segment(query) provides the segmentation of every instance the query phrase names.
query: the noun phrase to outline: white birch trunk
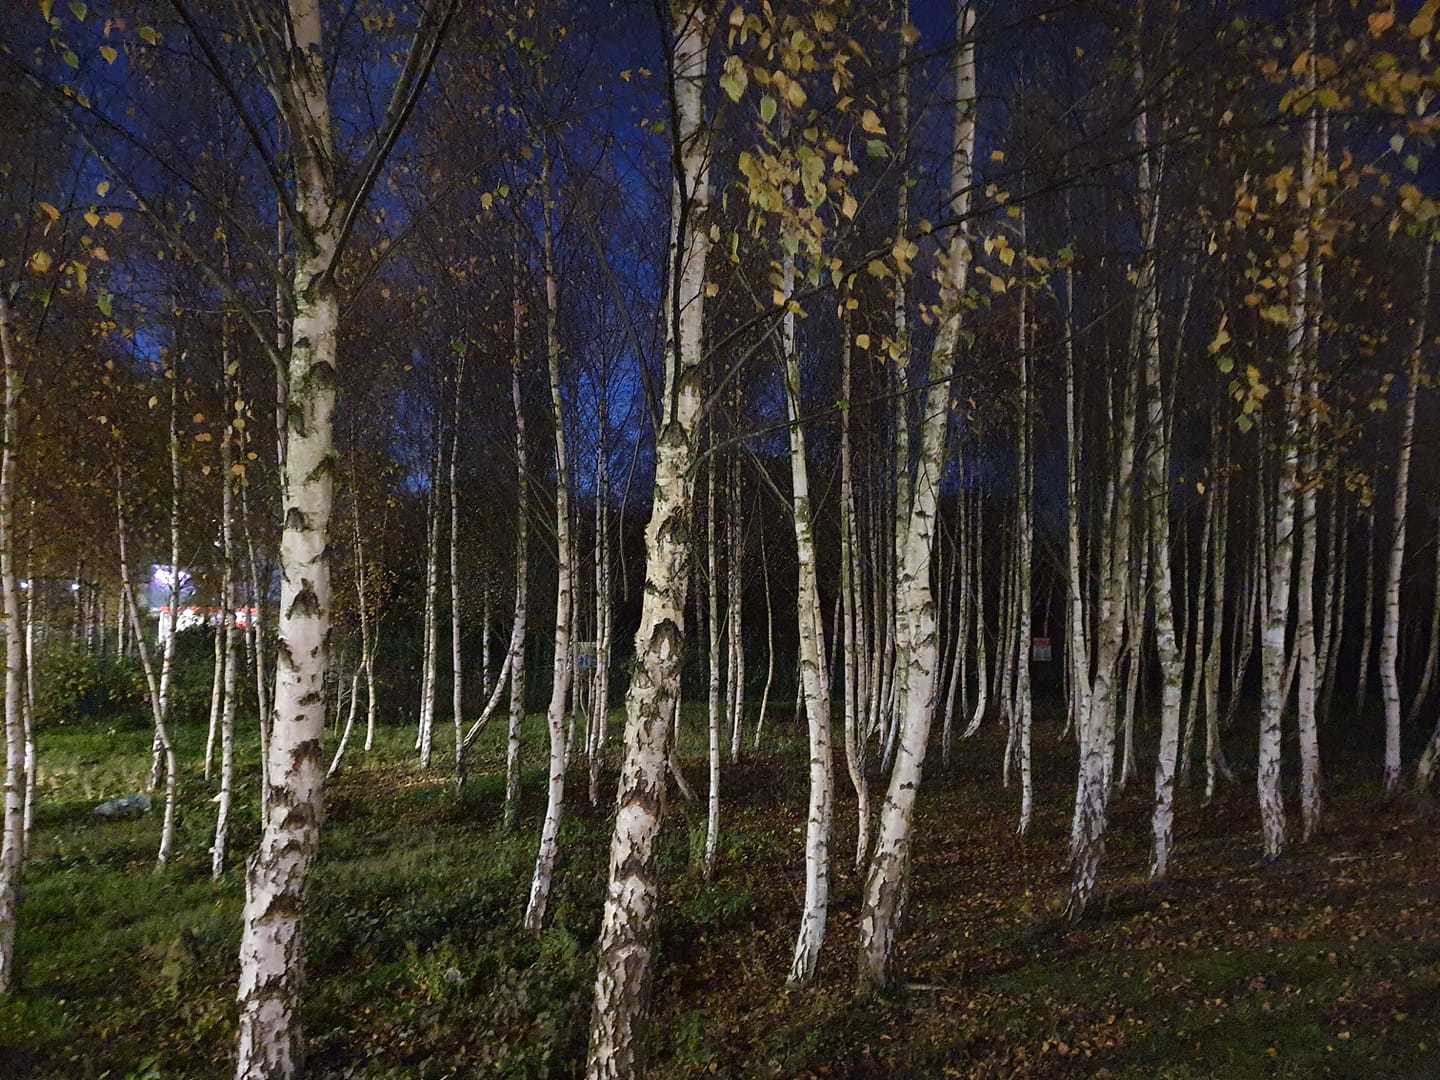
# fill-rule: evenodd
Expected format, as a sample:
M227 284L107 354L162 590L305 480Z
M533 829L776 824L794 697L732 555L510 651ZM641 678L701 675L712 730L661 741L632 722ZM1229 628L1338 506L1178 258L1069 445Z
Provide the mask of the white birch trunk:
M433 749L435 707L437 698L439 546L440 542L440 506L439 491L443 458L441 425L437 419L434 451L427 503L428 525L427 536L426 589L424 614L423 663L418 742L421 768L429 768Z
M521 742L526 690L525 650L528 606L528 542L529 484L525 427L520 378L520 367L523 353L522 324L524 306L520 298L518 246L512 248L512 334L511 393L515 424L515 445L517 477L515 600L511 636L505 662L510 674L510 695L506 747L506 790L502 813L502 828L512 832L518 824L520 791ZM496 692L505 679L503 671L497 680Z
M973 588L975 600L975 626L977 674L977 698L973 715L961 737L968 739L976 734L984 718L988 705L987 647L985 625L984 531L983 500L977 492L976 505L976 523L974 553L974 573Z
M1434 582L1432 590L1433 601L1428 636L1427 654L1421 677L1407 717L1408 724L1413 727L1419 724L1423 707L1429 698L1440 657L1440 537L1437 538L1434 566ZM1437 525L1440 525L1440 514L1437 514Z
M223 699L223 692L227 654L225 648L225 600L223 588L220 599L221 614L214 632L211 696L204 762L204 777L208 782L211 778L215 748L219 730ZM150 785L152 789L158 786L159 772L152 763Z
M281 580L273 726L265 768L271 795L258 849L249 861L240 950L237 1078L292 1077L300 1067L298 1010L303 972L302 918L308 879L318 850L323 809L324 680L327 672L331 614L329 531L333 494L332 420L335 402L338 305L333 273L339 235L330 116L319 4L314 0L288 0L287 44L290 61L283 86L277 87L290 129L298 213L306 227L296 239L293 279L294 314L289 355L285 428L284 519L280 556Z
M1080 453L1074 357L1074 268L1067 265L1065 272L1065 372L1066 400L1067 572L1068 628L1067 656L1071 688L1069 722L1076 730L1082 761L1085 755L1086 720L1090 705L1090 661L1086 617L1086 583L1082 575L1082 562L1080 517L1081 507L1078 471Z
M222 592L225 677L220 728L221 764L215 835L211 850L211 880L220 880L225 868L230 812L233 796L234 768L234 732L236 709L238 656L238 630L236 624L235 549L233 523L233 441L237 433L232 420L227 420L222 431L221 452L222 495L221 520L223 569L222 574ZM226 325L222 330L222 392L226 413L230 412L235 395L230 366L229 331Z
M326 774L327 782L339 773L342 760L351 738L358 710L359 689L362 667L357 666L351 678L348 712L342 734Z
M178 799L178 768L175 751L169 732L167 719L160 706L159 685L148 643L143 634L140 611L131 578L128 557L128 525L119 466L117 464L115 474L117 522L117 535L122 597L122 610L127 613L132 636L136 644L148 692L152 715L165 759L166 793L160 843L157 855L157 871L168 863L173 853ZM3 530L3 500L0 500L0 530ZM4 577L5 570L0 565L0 578Z
M546 719L550 737L550 769L546 810L524 923L525 929L538 933L544 923L558 850L558 834L563 807L567 753L564 723L572 670L570 662L571 640L570 621L573 615L572 580L573 557L570 515L569 483L560 372L560 344L558 334L558 285L553 264L552 231L553 197L550 186L548 153L546 149L542 176L543 256L546 306L546 343L554 440L556 479L556 532L558 571L552 691Z
M1150 874L1154 880L1166 877L1173 838L1175 779L1179 742L1181 696L1183 691L1184 659L1177 644L1171 564L1169 457L1169 431L1161 372L1158 253L1160 176L1151 177L1147 112L1142 110L1136 119L1135 136L1142 153L1138 163L1140 202L1145 235L1145 250L1138 288L1147 403L1147 425L1151 442L1146 460L1145 487L1156 628L1155 641L1163 682L1159 747L1155 780L1155 804L1152 822L1153 841ZM1133 630L1138 645L1143 639L1144 598L1136 599L1140 614ZM1135 88L1143 92L1145 74L1138 62L1135 69ZM1144 649L1137 649L1132 664L1140 665ZM1127 703L1127 715L1134 703Z
M719 581L716 535L716 491L715 447L717 441L712 423L710 431L710 455L707 464L706 524L707 618L708 652L707 744L708 782L706 838L702 859L702 875L706 881L712 877L718 844L720 796L720 722L722 669L720 652Z
M588 1080L632 1077L637 1074L637 1028L645 1015L658 912L655 846L664 809L669 733L685 638L686 567L693 493L692 466L697 453L696 436L701 400L703 314L709 195L708 143L702 117L710 29L702 6L689 4L672 9L675 174L666 317L667 333L661 424L657 432L654 492L647 542L646 584L637 636L635 668L627 695L626 754L619 781L606 896L598 944L599 959L585 1071Z
M1409 474L1414 441L1415 419L1431 289L1431 269L1434 243L1427 243L1423 262L1420 310L1416 318L1408 376L1408 384L1395 475L1395 502L1384 604L1383 626L1379 651L1380 669L1385 708L1385 741L1383 783L1386 793L1393 791L1399 780L1401 768L1401 706L1397 664L1400 615L1400 586L1406 543Z
M459 566L459 496L457 480L457 465L460 448L461 396L465 365L463 353L458 357L455 379L449 471L450 553L452 696L452 716L455 760L458 768L462 752L463 685L461 588ZM488 636L488 622L484 630Z
M1297 725L1301 764L1302 841L1310 839L1321 821L1322 802L1317 724L1318 660L1315 624L1314 584L1318 546L1315 445L1318 434L1314 409L1308 413L1305 425L1304 486L1300 497L1301 515L1301 553L1298 567L1296 632L1299 656L1297 702ZM1312 373L1308 383L1309 398L1317 400L1318 386ZM1317 314L1307 317L1307 338L1315 332ZM1310 365L1315 364L1316 350L1313 343L1308 349Z
M774 675L775 643L773 609L768 568L768 559L764 542L764 530L761 534L762 575L766 604L767 628L766 632L767 650L767 668L754 737L754 747L758 750L763 732Z
M797 351L794 310L786 310L783 326L784 371L789 429L793 519L797 548L798 573L797 606L800 670L808 728L810 789L805 840L806 889L803 909L789 976L790 984L805 984L813 978L825 936L828 914L830 866L829 848L833 813L833 751L831 743L829 690L824 663L826 650L818 583L813 514L809 490L805 432L802 424L800 363ZM795 285L794 256L786 255L782 269L782 287L788 304Z
M1374 624L1376 585L1376 564L1375 551L1376 529L1376 506L1372 500L1366 511L1366 573L1361 650L1357 665L1358 675L1356 695L1356 713L1358 719L1363 719L1369 696L1368 691L1369 676L1374 648Z
M894 979L896 934L910 867L911 828L935 704L936 650L935 614L930 585L934 528L949 417L950 382L956 367L970 255L968 229L963 223L952 232L947 249L940 326L932 349L920 449L902 559L896 568L907 624L906 704L896 761L892 770L865 886L859 922L860 986L887 987ZM956 106L949 194L953 211L963 220L969 208L975 141L976 85L973 7L965 6L957 17L957 49L954 65Z
M0 844L0 998L9 995L15 987L14 953L25 840L24 830L26 781L22 701L22 683L24 663L19 592L15 571L15 511L16 460L19 450L19 399L21 391L21 370L10 307L5 291L0 288L0 345L3 349L4 379L3 447L0 451L0 592L6 624L5 732L4 813Z
M844 633L844 746L847 770L857 801L857 828L855 866L861 868L868 854L870 819L868 782L865 773L862 742L858 732L859 711L864 701L858 683L859 647L856 641L860 619L857 602L860 597L855 571L855 522L850 419L851 373L851 346L848 296L842 306L841 472L841 551ZM771 615L767 567L766 581L767 620ZM767 671L767 694L770 675Z
M262 589L248 506L248 475L240 479L241 513L247 548L251 595L254 609L251 615L251 630L254 640L253 652L255 686L261 762L268 761L269 735L272 720L267 689L266 643L264 629L265 593ZM261 818L262 822L268 812L269 788L267 771L262 768L259 782ZM362 549L357 544L356 559L363 559ZM373 710L373 695L370 704Z
M1016 833L1023 837L1028 832L1033 806L1033 786L1031 752L1032 700L1030 681L1030 662L1032 611L1031 587L1033 531L1032 525L1033 465L1031 449L1031 393L1028 350L1027 293L1022 290L1019 305L1019 351L1021 394L1021 413L1019 421L1019 485L1017 515L1016 636L1017 643L1014 696L1014 728L1016 735L1016 760L1020 774L1021 810ZM1022 259L1025 251L1025 221L1022 210L1021 223Z

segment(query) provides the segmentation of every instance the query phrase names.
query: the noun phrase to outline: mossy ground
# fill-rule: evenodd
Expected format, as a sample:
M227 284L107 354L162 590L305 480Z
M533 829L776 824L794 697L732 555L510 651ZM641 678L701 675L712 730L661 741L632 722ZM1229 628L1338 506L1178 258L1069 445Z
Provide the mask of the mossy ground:
M1052 721L1038 723L1036 819L1025 840L1013 835L1019 796L997 780L1002 737L992 722L943 770L935 750L918 812L914 886L903 944L904 989L861 1002L852 995L860 880L853 868L854 804L839 760L830 929L817 985L784 987L802 892L806 762L798 729L772 717L773 739L724 771L723 841L716 880L706 885L690 868L692 840L703 831L704 809L673 800L661 851L663 911L649 1058L653 1076L1206 1078L1440 1077L1440 836L1410 802L1379 799L1376 762L1352 752L1349 728L1328 742L1326 828L1275 866L1261 865L1252 776L1224 789L1208 809L1193 784L1180 798L1175 872L1163 887L1146 883L1150 770L1118 794L1100 901L1078 927L1059 918L1075 752ZM457 800L443 764L426 774L413 762L411 731L383 726L375 752L355 746L333 790L307 920L309 980L304 1009L310 1077L576 1076L583 1051L608 841L611 774L597 810L587 804L583 768L574 771L549 930L535 938L518 930L543 806L544 725L527 722L526 799L518 832L499 832L501 731L487 731L472 780ZM229 872L218 884L208 878L213 789L198 776L205 731L187 726L178 737L185 771L177 860L154 873L159 817L111 825L90 816L100 798L139 790L149 762L146 730L65 729L44 736L41 804L22 908L19 993L0 1006L0 1077L217 1077L229 1072L244 858L257 836L253 726L240 733L242 783ZM702 780L699 710L689 717L689 779Z

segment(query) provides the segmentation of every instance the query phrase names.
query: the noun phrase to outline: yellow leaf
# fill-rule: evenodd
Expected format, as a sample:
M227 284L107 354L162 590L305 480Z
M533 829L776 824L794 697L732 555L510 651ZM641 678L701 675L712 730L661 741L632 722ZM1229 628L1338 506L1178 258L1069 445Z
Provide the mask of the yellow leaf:
M480 199L482 207L485 211L489 211L493 208L494 196L491 192L486 192L481 195Z
M41 201L38 205L40 209L53 221L59 220L61 215L59 210L50 203Z
M1396 16L1394 10L1388 10L1368 15L1369 32L1376 37L1381 35L1393 25Z
M101 197L103 197L107 194L111 187L110 181L101 181L96 188L96 194Z
M914 25L908 24L902 27L901 34L906 45L913 45L920 37L920 33Z
M47 22L50 19L53 6L53 0L39 0L39 4L42 16Z
M873 109L865 109L862 115L861 122L862 129L866 132L871 134L882 135L886 134L885 128L877 114Z
M96 227L100 223L100 219L99 215L93 211L87 211L84 215L84 219L88 226L92 228Z
M1225 324L1225 320L1222 316L1222 322L1215 336L1207 348L1211 356L1218 352L1227 344L1232 340L1230 334L1226 328Z
M860 350L868 350L870 346L870 338L868 334L862 333L856 336L855 343Z
M776 307L783 307L786 303L786 296L782 289L777 288L772 291L772 301Z
M1426 0L1417 14L1412 20L1409 26L1410 34L1414 37L1419 38L1424 37L1431 33L1434 28L1437 12L1440 12L1440 0Z
M858 204L854 196L847 191L843 198L841 210L842 214L848 219L853 219L858 209Z
M1005 154L1003 150L997 150L992 151L990 157L991 161L996 162L1003 162L1005 159Z
M103 219L106 225L113 230L118 230L122 225L124 218L122 213L115 211L106 214Z
M1287 324L1289 320L1289 312L1285 306L1278 304L1273 304L1261 308L1260 313L1261 317L1267 321L1281 325Z
M704 293L707 298L717 296L719 291L718 283L714 282L707 282L705 286Z
M1005 247L999 254L1000 259L1005 266L1011 266L1015 258L1015 252L1013 248Z
M104 60L109 64L113 64L118 57L118 52L113 47L107 46L101 46L98 51Z
M805 105L807 97L802 87L796 82L792 80L787 85L785 89L785 95L787 100L791 106L797 109L801 108Z
M996 293L1005 293L1007 288L1005 280L1001 275L991 275L989 279L991 290Z
M148 407L152 409L156 407L158 403L158 397L152 395L148 400Z
M153 46L158 45L159 41L159 35L153 27L143 26L137 30L139 37L147 43Z
M31 257L29 264L33 272L40 274L46 273L51 267L53 263L53 259L49 253L43 250L37 250Z
M109 258L108 253L103 246L95 246L90 252L91 257L97 261L104 262L108 262Z

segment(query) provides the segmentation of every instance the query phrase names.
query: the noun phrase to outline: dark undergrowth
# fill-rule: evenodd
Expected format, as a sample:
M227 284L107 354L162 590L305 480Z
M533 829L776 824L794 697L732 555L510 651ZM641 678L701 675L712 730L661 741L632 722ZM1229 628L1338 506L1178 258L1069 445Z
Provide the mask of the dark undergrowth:
M765 746L723 771L723 840L716 880L705 884L691 868L691 850L703 840L704 808L673 801L660 851L664 899L648 1056L653 1076L1146 1078L1355 1077L1440 1078L1440 837L1409 801L1380 799L1368 725L1327 731L1327 816L1321 835L1272 866L1261 863L1246 724L1236 724L1238 778L1206 808L1193 781L1181 794L1173 878L1159 887L1147 882L1151 766L1117 796L1101 897L1079 926L1060 918L1075 749L1052 722L1036 724L1037 812L1029 836L1017 838L1018 793L997 779L1003 738L993 721L943 769L936 747L918 811L914 885L902 944L904 984L892 993L860 1002L852 994L861 881L853 867L854 799L838 759L831 920L817 984L789 989L784 983L802 896L806 766L800 734L785 718ZM502 792L499 726L486 733L474 776L457 800L443 765L425 774L411 761L412 732L384 727L374 753L352 745L349 767L334 785L307 921L309 979L304 1012L309 1077L572 1077L580 1070L609 838L610 774L598 810L588 806L583 768L574 770L549 929L534 938L518 930L543 806L544 725L527 723L526 797L519 831L498 831ZM159 817L106 825L90 815L100 798L140 790L150 738L143 729L73 728L44 733L41 811L22 904L19 993L0 1006L0 1077L224 1077L230 1068L243 859L258 834L252 728L242 733L241 795L230 870L219 884L208 880L213 787L198 776L204 730L181 729L186 773L177 861L154 873ZM699 711L689 718L690 781L703 779Z

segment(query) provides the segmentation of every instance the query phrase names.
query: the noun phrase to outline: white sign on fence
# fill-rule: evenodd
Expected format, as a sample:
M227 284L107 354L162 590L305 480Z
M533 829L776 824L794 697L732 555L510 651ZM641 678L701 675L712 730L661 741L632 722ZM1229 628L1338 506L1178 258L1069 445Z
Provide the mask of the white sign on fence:
M1051 662L1053 658L1050 637L1034 637L1032 641L1032 656L1034 662Z

